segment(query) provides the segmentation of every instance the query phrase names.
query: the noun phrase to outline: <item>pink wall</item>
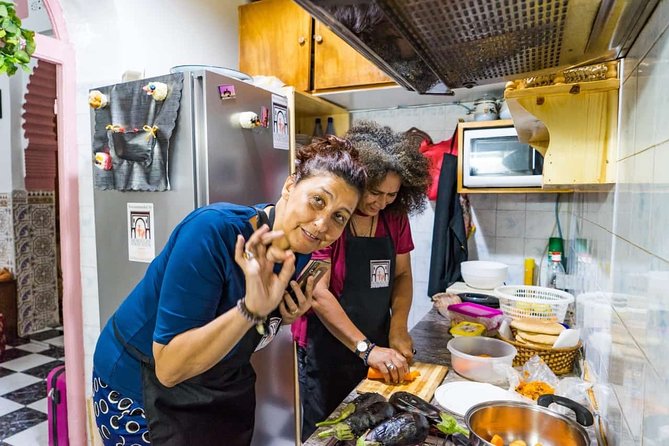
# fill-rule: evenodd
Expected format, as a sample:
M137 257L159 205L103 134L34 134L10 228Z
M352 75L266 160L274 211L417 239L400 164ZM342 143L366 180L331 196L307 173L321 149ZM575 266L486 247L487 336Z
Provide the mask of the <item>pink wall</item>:
M76 81L74 51L69 41L59 0L43 0L52 24L55 38L36 34L36 58L57 64L57 83L59 140L58 144L59 174L61 259L63 272L63 305L65 360L67 375L68 418L70 443L74 445L86 445L86 408L84 386L86 380L84 373L82 300L80 262L78 159L76 137L75 93Z

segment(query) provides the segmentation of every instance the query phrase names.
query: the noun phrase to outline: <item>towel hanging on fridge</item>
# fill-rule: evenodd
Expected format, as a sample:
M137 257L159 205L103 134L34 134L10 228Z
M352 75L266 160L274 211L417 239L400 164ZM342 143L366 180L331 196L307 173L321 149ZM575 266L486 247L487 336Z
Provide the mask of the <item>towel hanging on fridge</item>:
M128 191L164 191L170 189L168 173L169 149L170 140L175 126L180 104L183 81L183 72L99 88L91 93L104 99L95 103L95 131L93 139L93 153L97 169L94 169L94 184L97 189Z

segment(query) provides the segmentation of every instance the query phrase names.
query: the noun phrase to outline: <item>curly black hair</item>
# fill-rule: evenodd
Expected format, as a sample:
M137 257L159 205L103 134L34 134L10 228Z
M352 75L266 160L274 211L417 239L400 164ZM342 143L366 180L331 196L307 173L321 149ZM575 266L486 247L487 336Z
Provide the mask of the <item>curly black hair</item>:
M424 210L427 204L427 191L431 183L432 179L429 173L429 160L419 150L419 143L413 138L408 137L401 133L397 133L387 126L381 126L373 121L358 121L348 131L345 136L359 152L359 158L366 168L367 172L367 189L373 188L382 182L388 172L395 172L401 177L401 185L397 197L386 209L390 212L412 214L419 213Z

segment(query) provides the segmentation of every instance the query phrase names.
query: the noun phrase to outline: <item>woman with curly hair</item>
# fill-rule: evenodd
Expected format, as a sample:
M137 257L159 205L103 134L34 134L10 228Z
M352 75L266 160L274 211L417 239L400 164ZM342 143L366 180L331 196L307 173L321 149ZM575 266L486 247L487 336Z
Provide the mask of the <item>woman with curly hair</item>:
M408 317L411 306L413 290L410 252L414 247L411 235L408 215L423 210L427 202L426 194L430 181L428 161L419 151L418 145L407 138L373 122L360 122L345 135L358 150L368 176L366 189L347 228L339 239L330 246L314 253L313 258L330 260L330 269L314 290L313 310L293 325L293 333L298 345L300 389L303 406L302 440L306 441L315 429L315 423L326 418L366 375L368 366L379 370L389 383L399 383L408 371L413 358L412 340L408 332Z

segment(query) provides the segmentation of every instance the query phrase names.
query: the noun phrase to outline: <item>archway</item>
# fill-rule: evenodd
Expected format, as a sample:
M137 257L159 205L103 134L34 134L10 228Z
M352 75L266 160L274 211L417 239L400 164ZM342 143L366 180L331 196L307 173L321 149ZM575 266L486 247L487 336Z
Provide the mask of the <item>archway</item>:
M86 410L84 386L85 381L83 343L82 294L81 288L78 165L75 101L76 79L74 50L69 41L62 10L59 0L43 0L53 27L53 37L35 34L36 50L34 57L55 64L57 68L57 125L59 130L58 147L58 172L60 196L60 220L61 260L63 272L63 322L65 335L64 342L66 353L65 362L67 373L68 422L70 443L74 445L86 445Z

